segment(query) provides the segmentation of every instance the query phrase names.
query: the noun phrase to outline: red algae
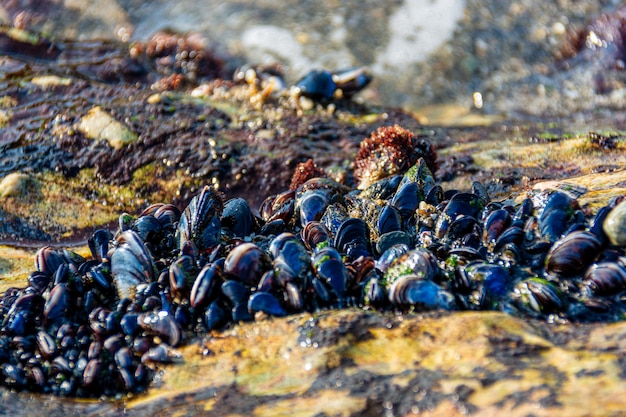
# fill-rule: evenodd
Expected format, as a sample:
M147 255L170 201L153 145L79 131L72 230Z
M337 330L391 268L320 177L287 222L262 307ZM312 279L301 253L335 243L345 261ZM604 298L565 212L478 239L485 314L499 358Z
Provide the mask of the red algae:
M293 174L289 188L291 190L296 190L303 184L310 179L317 177L326 177L326 174L324 170L318 167L312 159L310 159L305 162L299 163L296 167Z
M424 158L429 169L434 173L437 169L437 156L429 141L416 137L414 133L397 125L381 127L372 133L370 137L361 142L359 151L356 157L354 173L359 189L364 189L373 183L384 178L404 171L416 163L419 158Z

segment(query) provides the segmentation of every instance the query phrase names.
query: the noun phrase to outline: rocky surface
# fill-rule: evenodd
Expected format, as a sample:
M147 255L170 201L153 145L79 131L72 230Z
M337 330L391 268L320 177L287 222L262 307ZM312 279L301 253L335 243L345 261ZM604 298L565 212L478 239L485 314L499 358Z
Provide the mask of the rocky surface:
M342 101L303 109L293 98L261 101L253 87L226 82L212 75L181 71L169 72L177 63L166 65L148 48L135 50L113 43L56 42L54 49L46 40L25 32L3 31L0 40L3 76L0 93L0 177L0 239L0 292L11 286L22 286L32 267L34 248L41 244L72 245L85 254L84 240L94 228L115 223L121 211L136 213L153 202L173 202L182 207L203 184L218 184L228 197L243 196L258 204L266 195L286 189L296 164L311 158L342 182L353 183L351 164L360 142L380 126L398 124L433 142L439 154L437 178L445 189L468 189L474 179L483 182L494 199L515 199L539 189L558 189L574 193L588 213L626 191L623 113L606 109L578 120L495 119L476 112L464 115L467 125L455 128L427 127L404 111ZM164 367L146 395L87 402L1 390L1 407L25 415L44 412L50 415L158 415L215 413L237 415L503 415L619 415L626 405L621 395L624 375L624 323L553 325L492 312L415 315L342 310L241 324L182 346L176 363ZM103 135L91 140L79 127L95 107L138 139L115 150ZM185 37L191 51L199 48Z
M181 356L178 363L164 367L148 394L120 401L76 402L2 391L0 405L21 416L43 411L49 416L72 415L201 415L205 414L271 416L281 415L304 416L324 415L333 416L423 415L540 416L564 415L579 416L617 416L623 411L626 401L621 394L625 375L623 354L626 326L623 322L606 325L548 325L543 322L521 320L502 313L484 312L425 315L408 314L401 316L371 312L345 310L241 324L228 331L214 333L203 340L190 343L177 351Z

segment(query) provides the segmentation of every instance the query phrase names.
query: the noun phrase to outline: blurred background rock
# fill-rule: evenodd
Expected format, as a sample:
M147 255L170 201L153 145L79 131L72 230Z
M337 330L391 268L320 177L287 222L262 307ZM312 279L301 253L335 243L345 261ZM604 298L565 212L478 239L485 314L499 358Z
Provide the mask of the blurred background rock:
M145 40L158 30L197 31L234 68L243 63L282 63L288 81L293 82L313 68L337 69L367 64L375 75L375 82L361 97L371 102L403 107L427 118L452 107L464 111L471 110L505 116L568 116L575 114L584 119L598 117L598 111L614 112L624 108L624 36L626 32L626 8L620 1L528 0L505 2L498 0L393 0L382 3L371 0L325 1L287 0L279 2L264 0L195 1L150 0L1 0L0 20L10 25L42 31L50 36L77 39L116 38L124 41Z

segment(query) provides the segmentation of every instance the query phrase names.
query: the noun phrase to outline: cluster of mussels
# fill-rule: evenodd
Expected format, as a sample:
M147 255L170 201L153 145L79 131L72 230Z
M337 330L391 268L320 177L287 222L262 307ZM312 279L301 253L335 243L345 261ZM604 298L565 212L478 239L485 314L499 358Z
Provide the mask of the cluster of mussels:
M614 201L589 220L572 197L562 192L539 193L517 204L491 201L484 187L476 182L470 192L442 191L423 157L390 176L362 172L359 177L370 179L353 190L326 177L310 163L288 191L266 198L257 217L243 198L225 201L220 193L206 186L182 212L171 204L153 204L137 217L121 214L117 234L103 229L94 233L88 242L91 254L88 260L71 251L44 247L36 254L36 271L29 275L27 288L7 290L0 300L0 383L11 388L74 396L112 396L144 391L160 364L177 360L175 348L180 342L232 323L330 308L349 307L426 311L495 309L522 316L564 320L615 320L621 318L626 304L623 299L626 282L623 234L624 203ZM379 169L385 161L370 160L371 169ZM363 171L367 167L362 158L356 165ZM383 154L377 148L367 156Z

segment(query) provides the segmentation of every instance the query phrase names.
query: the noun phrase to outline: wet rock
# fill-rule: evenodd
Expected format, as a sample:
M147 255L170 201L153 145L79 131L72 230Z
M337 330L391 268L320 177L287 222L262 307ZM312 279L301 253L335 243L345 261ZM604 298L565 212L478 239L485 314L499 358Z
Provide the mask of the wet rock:
M329 415L384 415L387 409L404 416L422 412L428 415L509 415L513 416L590 415L617 415L626 405L622 395L624 368L622 355L626 324L560 326L519 319L497 312L480 313L472 312L424 316L410 315L398 316L370 312L334 311L243 324L180 348L185 363L164 365L159 381L148 393L119 403L88 401L62 403L65 413L113 413L116 407L123 406L128 416L146 416L155 413L198 415L204 413L270 416L286 409L293 417L322 413ZM23 416L36 409L54 416L57 405L42 396L0 395L0 405Z
M129 144L137 140L138 136L126 126L115 119L101 108L97 106L89 111L80 121L77 127L79 131L89 138L97 140L106 140L113 149L120 149Z
M17 197L24 196L31 189L38 185L37 181L29 175L17 172L15 172L5 176L0 182L0 199L8 197Z
M623 201L615 207L612 210L607 217L603 225L603 229L613 244L618 246L622 246L626 245L626 201Z

